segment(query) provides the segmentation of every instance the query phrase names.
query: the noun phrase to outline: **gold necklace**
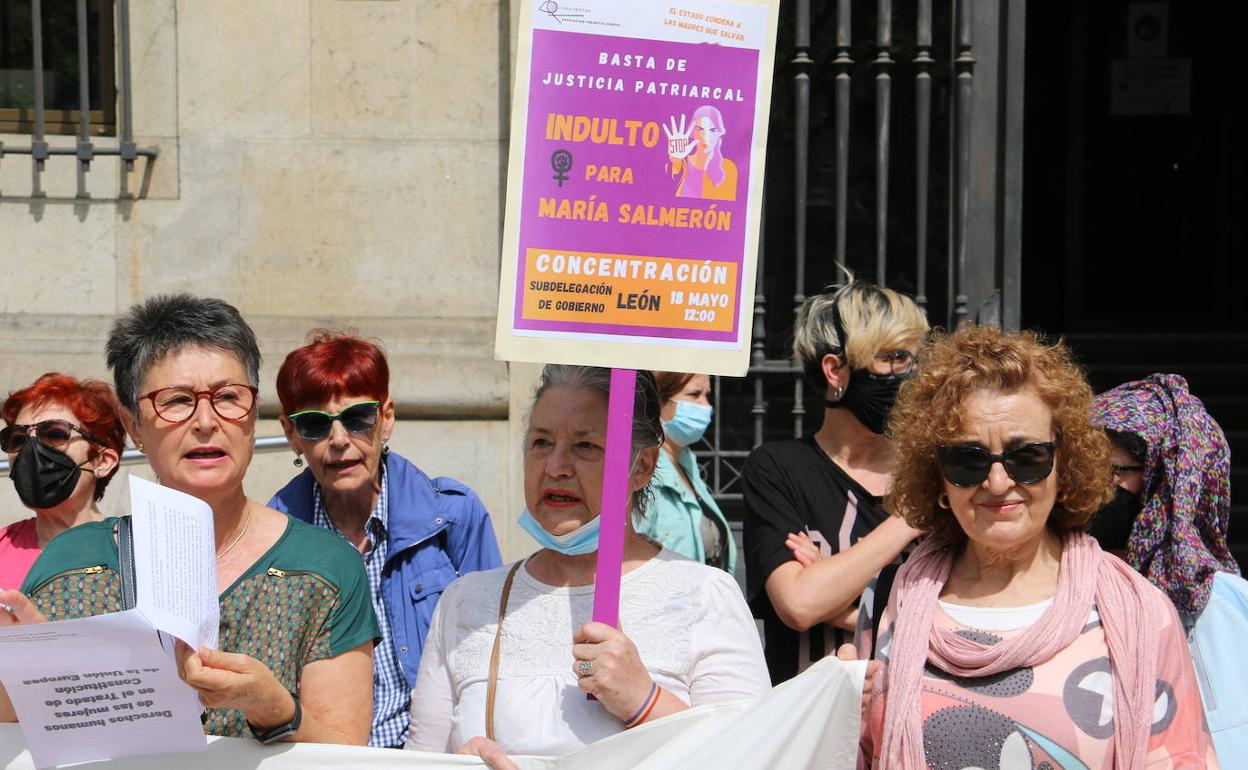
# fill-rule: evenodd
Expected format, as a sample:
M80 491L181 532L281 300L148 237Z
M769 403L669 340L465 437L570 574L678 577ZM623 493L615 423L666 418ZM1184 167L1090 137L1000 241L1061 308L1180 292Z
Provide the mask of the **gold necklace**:
M216 559L219 560L231 551L244 537L248 529L254 510L248 507L248 515L241 530L234 540L221 551L216 553Z

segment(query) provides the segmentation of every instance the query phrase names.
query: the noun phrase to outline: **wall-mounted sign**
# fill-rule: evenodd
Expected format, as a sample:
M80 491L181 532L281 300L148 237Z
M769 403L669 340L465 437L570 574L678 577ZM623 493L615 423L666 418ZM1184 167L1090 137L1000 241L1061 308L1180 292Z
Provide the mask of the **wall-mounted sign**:
M1190 111L1192 60L1187 58L1116 60L1111 62L1111 92L1110 115L1187 115Z

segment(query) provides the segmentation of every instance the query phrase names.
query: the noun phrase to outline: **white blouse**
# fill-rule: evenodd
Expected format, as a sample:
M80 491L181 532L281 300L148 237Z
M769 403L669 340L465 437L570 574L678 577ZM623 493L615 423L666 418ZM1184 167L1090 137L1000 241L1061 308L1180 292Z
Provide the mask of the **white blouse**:
M696 705L752 698L769 690L770 684L756 627L736 582L726 573L665 550L621 578L621 630L632 640L653 680L686 703ZM494 719L495 739L510 754L562 755L623 730L623 723L597 702L587 700L573 671L572 638L576 629L591 619L594 586L558 587L539 582L522 566L514 580L503 626ZM485 707L489 661L497 625L499 600L509 566L468 574L451 584L439 600L422 655L412 699L412 718L408 749L437 752L453 751L475 736L485 736Z

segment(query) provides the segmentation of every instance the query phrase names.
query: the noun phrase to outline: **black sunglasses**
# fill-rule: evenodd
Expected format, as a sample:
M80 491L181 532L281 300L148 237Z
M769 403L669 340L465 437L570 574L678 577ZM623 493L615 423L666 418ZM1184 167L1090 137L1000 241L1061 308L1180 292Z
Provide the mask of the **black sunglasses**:
M1009 477L1019 484L1035 484L1047 478L1052 473L1056 442L1038 442L1025 444L998 454L992 454L981 447L965 445L939 448L938 452L943 475L952 485L960 487L971 487L980 485L988 478L992 465L1000 462Z
M377 425L380 401L370 401L352 405L332 414L321 410L305 410L288 415L298 435L305 440L314 441L324 439L330 435L334 421L340 421L348 433L368 433Z
M70 441L75 431L89 441L104 446L103 442L83 430L78 426L65 420L57 419L50 419L27 425L16 424L5 427L0 433L0 449L7 453L16 453L25 445L32 430L37 438L46 445L60 450Z

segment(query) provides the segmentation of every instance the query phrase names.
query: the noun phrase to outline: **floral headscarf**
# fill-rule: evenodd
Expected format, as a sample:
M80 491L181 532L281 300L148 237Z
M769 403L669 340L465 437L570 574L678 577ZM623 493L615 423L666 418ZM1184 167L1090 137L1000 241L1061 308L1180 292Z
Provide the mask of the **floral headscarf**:
M1137 434L1148 443L1142 509L1132 528L1128 549L1128 561L1168 595L1180 613L1197 614L1207 605L1215 572L1239 573L1238 565L1231 555L1226 540L1230 509L1230 450L1223 431L1198 398L1190 393L1185 378L1172 374L1153 374L1146 379L1125 383L1096 397L1092 420L1107 429Z

